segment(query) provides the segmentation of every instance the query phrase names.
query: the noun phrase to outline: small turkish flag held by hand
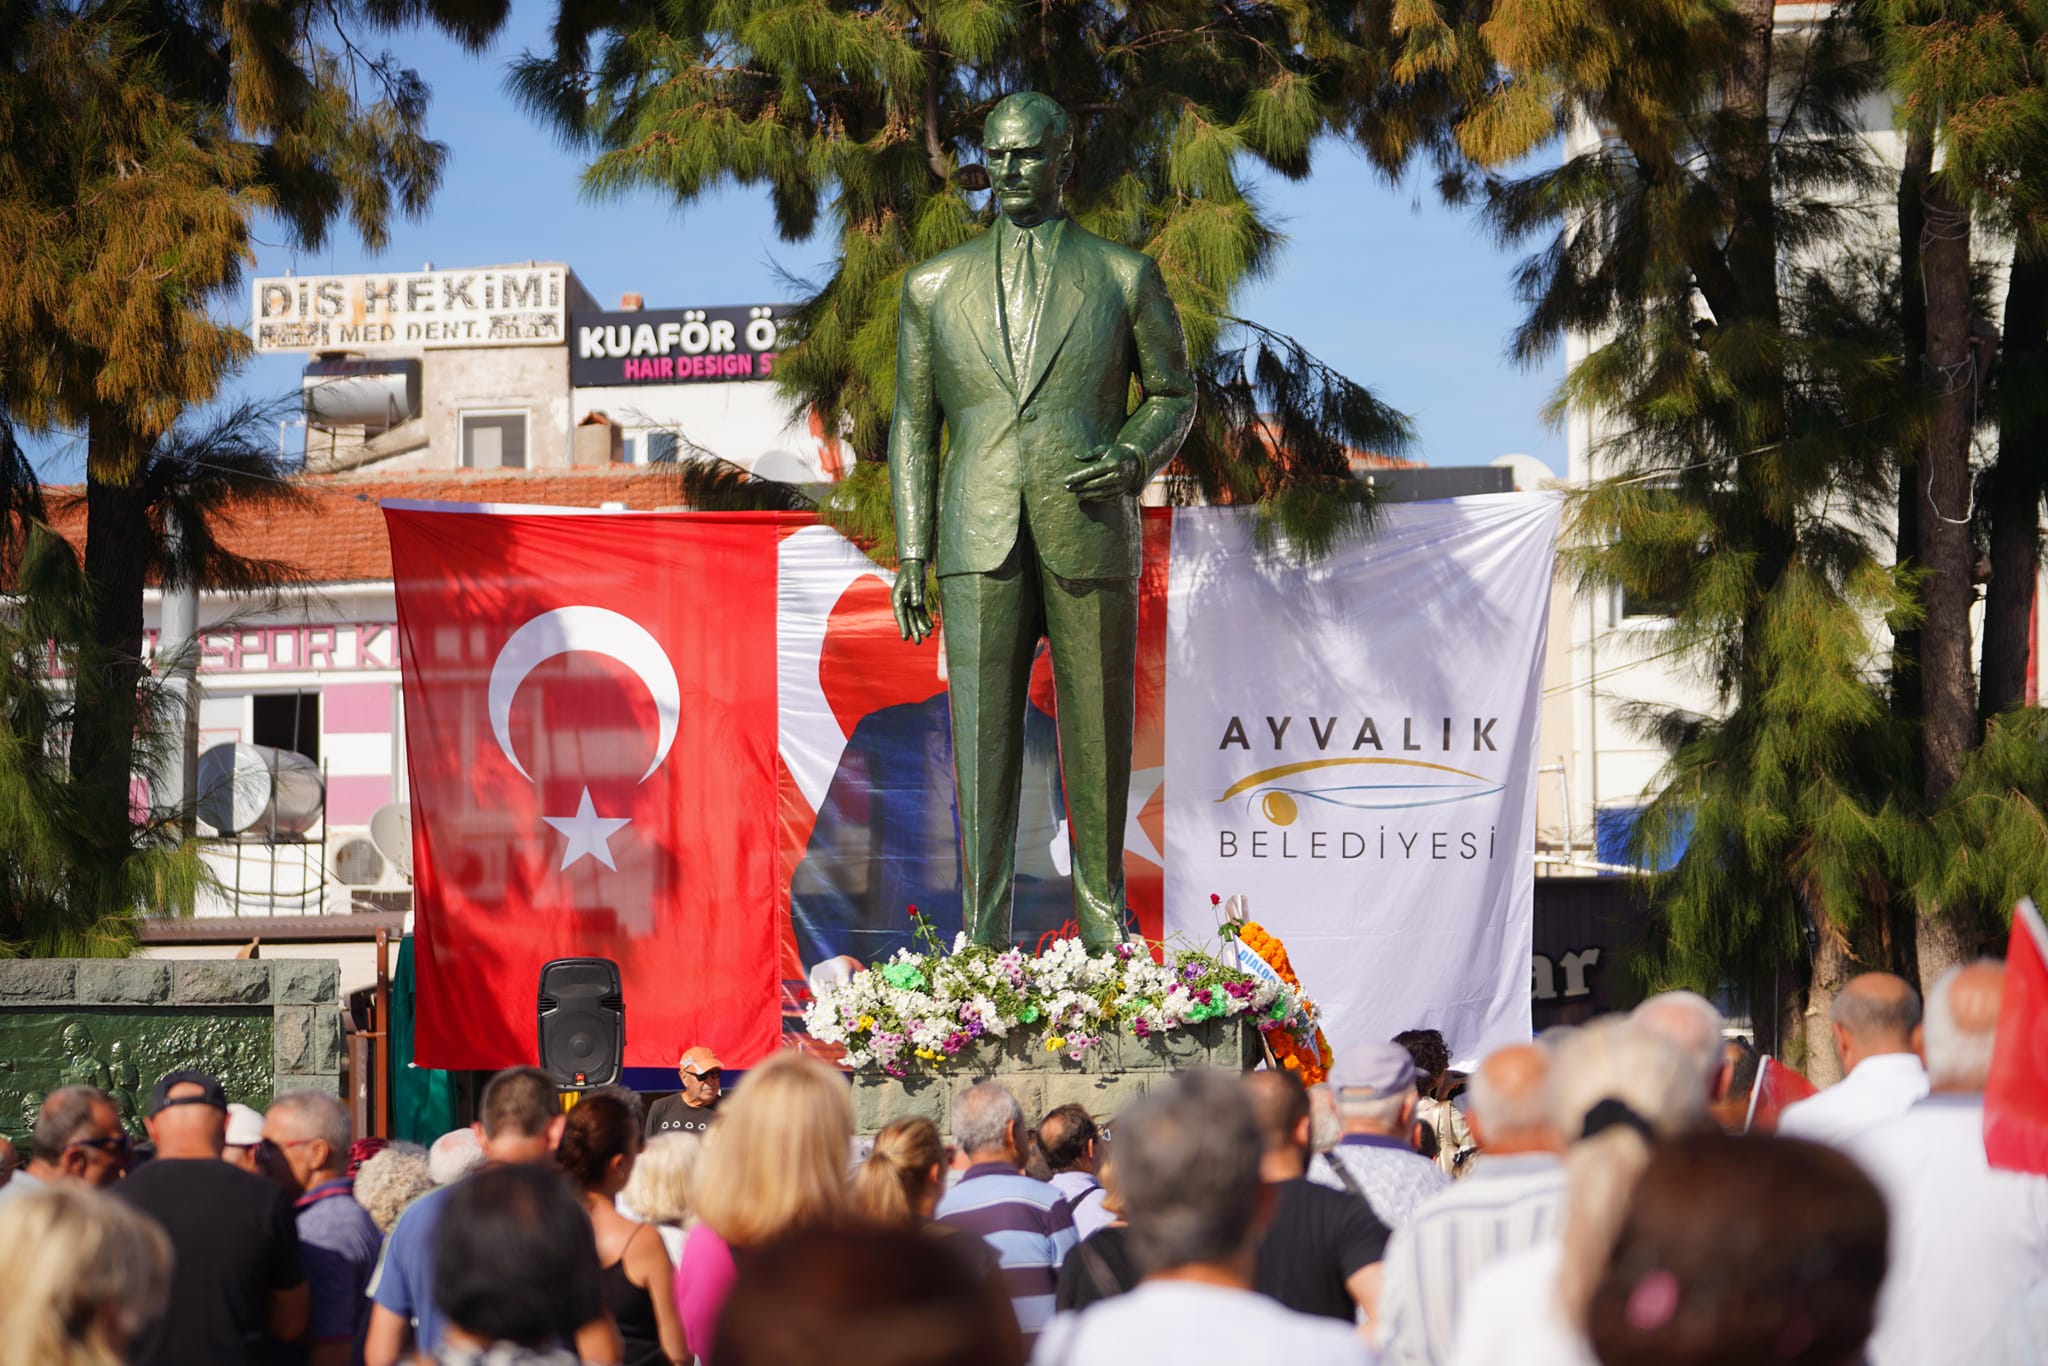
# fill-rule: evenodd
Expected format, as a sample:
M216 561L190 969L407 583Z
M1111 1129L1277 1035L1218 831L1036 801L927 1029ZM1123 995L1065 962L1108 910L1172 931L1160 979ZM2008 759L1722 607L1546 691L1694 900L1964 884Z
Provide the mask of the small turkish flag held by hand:
M2048 929L2032 900L2022 900L2015 908L1991 1069L1985 1092L1984 1116L1986 1156L1992 1168L2048 1175Z
M535 1001L540 967L555 957L606 957L619 964L626 998L626 1065L671 1067L680 1048L700 1043L742 1068L778 1045L776 801L776 518L771 514L510 514L387 503L402 651L414 841L419 1014L415 1060L426 1066L481 1070L535 1060Z
M1759 1060L1759 1070L1752 1089L1748 1121L1745 1133L1775 1134L1779 1117L1786 1107L1817 1094L1819 1089L1804 1074L1785 1066L1773 1057L1766 1055Z

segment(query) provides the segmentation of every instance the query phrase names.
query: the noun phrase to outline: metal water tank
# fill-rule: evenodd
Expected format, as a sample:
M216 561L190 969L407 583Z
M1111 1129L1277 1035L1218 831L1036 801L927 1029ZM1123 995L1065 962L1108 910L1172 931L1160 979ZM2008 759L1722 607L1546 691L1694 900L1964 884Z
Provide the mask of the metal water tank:
M317 766L303 754L245 742L214 746L199 756L197 767L198 817L223 834L302 835L319 822L324 805L324 784Z
M411 419L421 412L421 362L412 358L386 359L316 359L305 366L302 383L302 398L306 423L315 428L359 427L383 431Z

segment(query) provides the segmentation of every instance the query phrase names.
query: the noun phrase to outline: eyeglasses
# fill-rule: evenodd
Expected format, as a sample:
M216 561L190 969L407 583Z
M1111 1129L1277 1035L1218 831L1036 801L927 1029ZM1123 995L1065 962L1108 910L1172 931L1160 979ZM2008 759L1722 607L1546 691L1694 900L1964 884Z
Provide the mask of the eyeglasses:
M66 1144L67 1148L80 1147L93 1149L100 1152L125 1158L132 1156L132 1142L128 1136L124 1134L117 1137L107 1137L88 1139L76 1139Z
M706 1081L715 1083L721 1080L721 1069L713 1068L700 1072L684 1071L684 1075L701 1081Z

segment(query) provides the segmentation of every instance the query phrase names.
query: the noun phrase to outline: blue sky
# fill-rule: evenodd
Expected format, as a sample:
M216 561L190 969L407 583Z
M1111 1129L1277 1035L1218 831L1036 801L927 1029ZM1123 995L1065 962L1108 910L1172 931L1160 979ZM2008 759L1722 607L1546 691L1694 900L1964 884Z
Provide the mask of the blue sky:
M1505 338L1519 316L1509 288L1516 254L1497 250L1469 213L1443 209L1424 183L1390 188L1347 148L1325 146L1307 183L1270 180L1259 191L1288 239L1274 270L1242 297L1236 311L1297 338L1314 353L1416 420L1419 458L1440 465L1483 463L1509 451L1530 453L1563 472L1564 436L1543 424L1540 411L1562 375L1558 359L1525 371L1504 358ZM394 224L389 249L373 256L342 229L322 252L293 252L276 231L261 231L254 275L472 266L531 260L565 260L601 304L612 307L624 292L639 292L651 308L771 303L786 297L776 269L817 278L830 258L825 242L785 243L775 236L765 193L732 189L681 211L652 191L593 202L579 190L580 161L518 109L504 91L504 66L520 50L541 45L552 3L517 0L508 29L488 53L473 58L440 38L408 38L402 52L434 89L430 130L450 148L443 183L424 219ZM271 399L297 390L302 357L275 356L254 360L228 383L227 396ZM73 442L36 442L44 477L67 482L81 477L83 455ZM247 289L223 308L241 321L248 317Z

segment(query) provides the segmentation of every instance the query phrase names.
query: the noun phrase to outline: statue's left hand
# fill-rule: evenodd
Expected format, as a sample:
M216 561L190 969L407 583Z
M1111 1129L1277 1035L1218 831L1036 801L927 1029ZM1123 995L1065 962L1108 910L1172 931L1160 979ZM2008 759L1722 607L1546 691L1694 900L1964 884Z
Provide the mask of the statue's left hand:
M1144 481L1143 469L1136 458L1123 453L1126 448L1113 445L1093 453L1090 463L1065 481L1065 487L1084 502L1105 501L1136 493Z

